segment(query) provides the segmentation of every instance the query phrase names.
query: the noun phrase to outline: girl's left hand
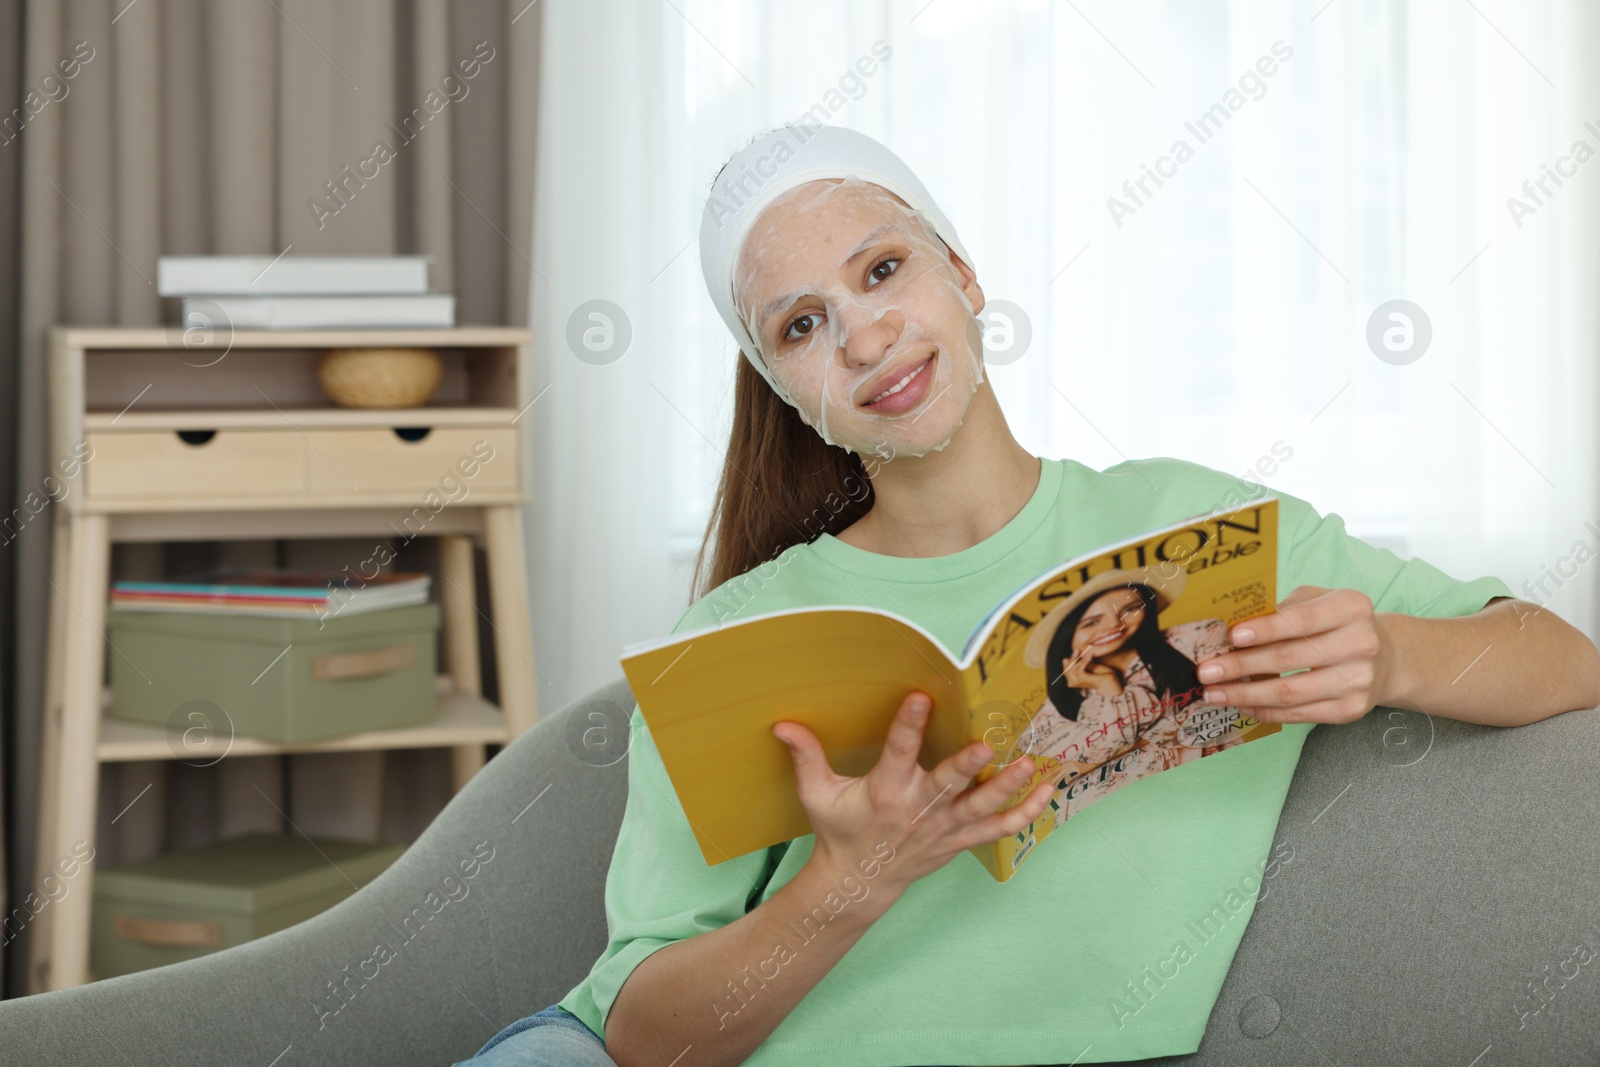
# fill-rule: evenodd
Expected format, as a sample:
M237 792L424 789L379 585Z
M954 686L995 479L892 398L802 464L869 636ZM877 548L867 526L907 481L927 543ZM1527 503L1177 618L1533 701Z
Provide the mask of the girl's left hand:
M1201 663L1198 673L1207 703L1237 706L1242 713L1266 721L1285 723L1321 722L1343 724L1357 720L1383 702L1393 665L1392 652L1377 621L1371 598L1357 589L1299 586L1280 602L1276 613L1250 619L1234 627L1229 636L1237 650L1210 657ZM1275 674L1286 671L1302 672L1261 681L1231 681L1255 674Z

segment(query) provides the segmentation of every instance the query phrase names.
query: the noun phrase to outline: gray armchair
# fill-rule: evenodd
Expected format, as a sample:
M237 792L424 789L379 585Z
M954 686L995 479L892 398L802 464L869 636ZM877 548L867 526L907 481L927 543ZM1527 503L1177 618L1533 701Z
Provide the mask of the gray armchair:
M1199 1065L1400 1064L1492 1067L1600 1063L1600 715L1581 711L1512 731L1478 726L1380 708L1352 726L1316 728L1307 741L1274 841L1280 864L1265 886L1197 1054L1145 1062ZM549 716L494 759L390 869L347 901L291 929L187 963L0 1004L0 1062L33 1065L385 1064L436 1067L468 1056L502 1026L558 1000L582 977L607 944L602 887L626 795L626 758L596 755L579 740L598 712L621 738L634 701L620 680Z

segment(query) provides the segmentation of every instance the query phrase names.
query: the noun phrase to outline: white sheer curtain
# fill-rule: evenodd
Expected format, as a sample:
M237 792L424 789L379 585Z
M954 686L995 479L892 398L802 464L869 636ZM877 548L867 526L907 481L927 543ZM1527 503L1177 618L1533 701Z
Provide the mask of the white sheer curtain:
M1343 517L1353 532L1466 578L1489 572L1596 634L1595 568L1568 560L1579 541L1600 554L1600 486L1596 473L1600 289L1600 123L1600 10L1574 1L1522 6L1506 0L1300 3L788 2L681 0L659 5L551 3L543 81L534 316L541 351L534 553L538 649L552 699L565 700L615 675L621 644L665 632L680 612L726 438L735 350L704 294L694 246L701 200L720 163L758 131L806 113L883 138L916 169L960 230L989 299L1014 303L1032 330L1028 350L990 372L1014 429L1027 448L1099 466L1164 454L1263 479ZM634 331L628 353L603 367L576 357L564 338L572 311L597 296L622 306ZM1421 307L1432 334L1426 351L1379 356L1368 344L1368 319L1396 298ZM1516 219L1506 203L1513 195L1534 209Z

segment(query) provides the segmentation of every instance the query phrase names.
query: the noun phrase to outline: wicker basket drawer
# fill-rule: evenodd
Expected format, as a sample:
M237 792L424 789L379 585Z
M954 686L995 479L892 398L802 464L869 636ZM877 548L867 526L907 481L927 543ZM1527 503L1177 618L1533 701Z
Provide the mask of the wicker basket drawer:
M89 497L127 498L244 496L298 494L306 490L306 441L293 430L156 431L121 433L93 433L88 436L93 458L84 465Z
M454 498L458 493L514 490L518 484L518 431L513 428L456 427L425 430L357 429L309 431L308 487L313 493L388 491L424 492L431 489Z

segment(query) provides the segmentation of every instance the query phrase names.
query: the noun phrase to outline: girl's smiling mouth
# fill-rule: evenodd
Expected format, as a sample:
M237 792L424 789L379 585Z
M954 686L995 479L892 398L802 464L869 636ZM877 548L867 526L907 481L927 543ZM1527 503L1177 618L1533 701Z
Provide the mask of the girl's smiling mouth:
M901 414L915 407L928 392L931 377L928 373L939 353L936 352L911 370L892 386L866 402L861 406L875 412L889 414Z

